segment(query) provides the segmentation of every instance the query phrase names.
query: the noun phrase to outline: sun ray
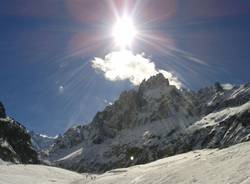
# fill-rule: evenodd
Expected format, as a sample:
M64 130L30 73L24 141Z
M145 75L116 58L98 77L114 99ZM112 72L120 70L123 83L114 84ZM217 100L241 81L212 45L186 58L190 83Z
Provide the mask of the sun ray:
M118 8L116 6L114 2L114 0L109 0L108 3L109 1L109 6L110 6L113 13L113 15L114 15L116 20L119 19L120 16L118 12Z

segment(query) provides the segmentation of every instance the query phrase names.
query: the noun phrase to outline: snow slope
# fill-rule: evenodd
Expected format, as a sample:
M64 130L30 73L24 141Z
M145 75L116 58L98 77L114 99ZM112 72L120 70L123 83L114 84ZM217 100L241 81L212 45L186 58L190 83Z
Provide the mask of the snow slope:
M65 170L56 168L36 165L0 165L0 184L71 184L188 184L192 183L199 184L250 184L250 142L245 142L222 150L216 149L194 151L166 158L147 164L134 166L127 168L112 170L101 175L79 174Z
M86 184L109 184L113 183L126 184L188 184L192 183L199 184L245 184L250 184L250 143L248 142L233 146L229 148L221 150L213 149L215 150L208 150L194 151L159 160L148 164L135 166L129 168L113 170L100 175L94 176L91 181L86 182ZM74 184L80 184L80 182Z
M1 165L0 163L0 184L69 184L73 182L74 181L78 181L82 179L83 177L82 175L62 169L57 168L38 165Z

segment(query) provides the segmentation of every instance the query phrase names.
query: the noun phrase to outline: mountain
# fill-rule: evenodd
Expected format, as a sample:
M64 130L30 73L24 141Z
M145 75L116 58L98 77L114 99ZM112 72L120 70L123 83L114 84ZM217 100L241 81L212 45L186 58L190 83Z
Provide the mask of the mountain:
M0 103L0 159L16 163L22 163L26 164L33 163L39 163L37 152L33 149L31 142L31 138L26 128L19 123L13 119L7 116L5 112L5 109L2 103Z
M103 172L112 169L146 163L162 158L198 149L209 148L222 148L250 140L250 84L240 86L224 85L217 83L213 86L204 88L196 92L184 89L178 89L174 86L170 85L168 80L163 77L162 73L142 82L138 89L123 92L117 101L112 105L107 106L102 112L98 112L90 124L82 126L76 126L71 128L62 136L55 140L55 144L50 148L48 157L42 158L48 160L57 166L81 172Z
M33 131L29 132L29 133L31 137L31 141L34 148L38 151L46 151L48 149L54 144L55 140L58 136L52 137L45 135L36 133Z

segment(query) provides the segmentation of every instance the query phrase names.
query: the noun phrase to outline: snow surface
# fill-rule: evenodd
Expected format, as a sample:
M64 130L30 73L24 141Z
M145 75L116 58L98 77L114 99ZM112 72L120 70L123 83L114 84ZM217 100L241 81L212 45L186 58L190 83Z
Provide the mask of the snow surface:
M194 151L162 159L148 164L113 170L100 175L83 174L81 175L65 170L51 167L35 165L0 165L0 184L60 184L138 184L188 184L192 183L201 184L250 184L250 142L246 142L221 150L215 149Z
M247 142L221 150L213 149L215 150L208 150L194 151L159 160L148 164L135 166L128 168L113 170L101 175L93 176L92 180L86 182L86 184L124 184L180 184L188 184L192 183L201 184L239 184L250 184L250 143ZM81 182L75 183L80 184Z
M71 159L81 155L82 153L83 148L81 148L79 149L74 152L73 152L65 157L58 160L59 161L63 160L67 160L67 159L71 160Z
M75 181L77 181L82 180L83 176L79 174L62 169L57 168L38 165L5 165L7 164L1 165L1 161L0 163L0 184L69 184Z

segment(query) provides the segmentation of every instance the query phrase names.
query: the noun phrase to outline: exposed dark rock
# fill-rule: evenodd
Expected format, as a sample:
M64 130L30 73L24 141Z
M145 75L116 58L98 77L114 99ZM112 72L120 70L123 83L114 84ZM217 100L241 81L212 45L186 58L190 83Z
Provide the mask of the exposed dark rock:
M5 116L4 110L3 110L2 115L0 119L0 158L5 161L8 161L16 163L32 164L39 163L38 158L36 151L32 148L31 142L31 138L24 126L23 126L19 123L13 119L10 118ZM1 107L0 111L4 108L2 104Z

